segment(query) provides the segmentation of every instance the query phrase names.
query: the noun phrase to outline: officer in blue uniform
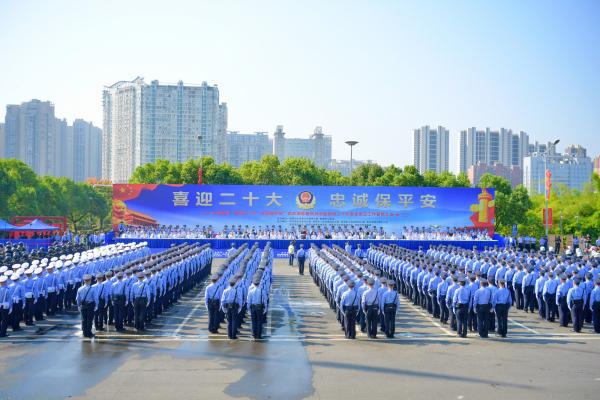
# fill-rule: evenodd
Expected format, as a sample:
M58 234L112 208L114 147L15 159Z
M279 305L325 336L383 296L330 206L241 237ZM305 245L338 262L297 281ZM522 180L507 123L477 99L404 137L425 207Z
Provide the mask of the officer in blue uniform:
M243 301L241 297L241 291L238 285L236 287L237 279L234 277L229 280L229 287L224 290L220 301L222 310L226 315L228 326L228 339L237 339L237 331L239 324L238 320L239 318L239 311L243 304Z
M456 315L457 323L457 332L458 336L465 338L467 337L467 326L471 301L471 295L470 288L466 286L466 278L461 275L458 280L459 287L457 289L454 293L453 299L454 311Z
M567 327L569 323L569 310L567 300L566 300L569 288L567 281L567 277L564 273L560 278L561 283L559 285L556 291L556 304L558 309L559 321L559 325L563 327Z
M573 287L568 290L566 301L571 314L573 325L573 331L580 333L583 325L583 311L585 307L586 303L585 293L583 288L581 286L581 280L579 276L576 276L573 280Z
M123 279L124 275L122 271L118 271L116 275L116 281L112 283L110 297L112 304L114 315L114 320L115 328L117 332L121 332L125 331L124 326L124 322L126 306L128 302L127 293L127 288L126 283Z
M395 282L391 279L388 283L388 288L381 296L380 308L383 312L385 324L384 325L384 331L387 338L393 338L395 333L395 322L396 314L399 308L400 304L398 293L395 289Z
M306 257L306 252L304 249L304 245L300 243L299 249L297 252L296 256L298 261L299 275L304 275L304 268Z
M496 317L497 321L497 335L502 337L506 337L507 333L508 312L512 304L512 300L510 291L506 287L506 281L503 279L499 279L497 283L498 283L498 288L494 294L492 303Z
M91 285L92 277L90 274L85 274L83 277L84 284L77 290L76 301L77 306L81 314L82 322L82 328L83 336L87 338L93 338L92 327L97 304L97 298L96 289Z
M486 278L481 278L480 283L480 288L476 290L473 299L473 305L477 318L477 328L480 338L488 338L488 329L489 315L492 304L492 294Z
M600 278L595 279L595 286L591 293L590 297L589 306L592 312L592 318L593 328L595 333L600 333Z
M146 281L144 279L145 276L143 272L138 272L137 277L138 281L133 284L131 290L131 296L134 308L134 313L135 329L139 332L143 332L145 329L145 324L146 310L150 303L150 297L149 288Z
M377 325L379 313L379 294L377 288L374 287L375 283L374 278L369 278L367 282L368 288L363 294L361 304L366 317L367 325L367 331L369 338L375 339L377 334Z
M342 295L341 300L341 306L344 317L344 325L345 337L348 339L355 339L356 335L356 319L360 303L360 298L355 288L355 283L352 279L347 282L348 288Z
M220 286L218 282L219 276L220 275L214 274L211 277L211 283L206 287L204 299L206 308L208 313L208 328L209 332L214 334L218 333L219 326L220 322L219 314L220 302Z
M251 315L252 335L254 339L262 340L262 331L264 319L264 315L268 312L268 294L265 293L260 286L261 280L261 276L259 272L253 277L253 281L248 293L246 302L249 306Z
M0 277L0 337L7 337L7 330L9 322L10 314L12 311L12 304L11 300L9 296L9 289L7 285L8 277L2 274Z

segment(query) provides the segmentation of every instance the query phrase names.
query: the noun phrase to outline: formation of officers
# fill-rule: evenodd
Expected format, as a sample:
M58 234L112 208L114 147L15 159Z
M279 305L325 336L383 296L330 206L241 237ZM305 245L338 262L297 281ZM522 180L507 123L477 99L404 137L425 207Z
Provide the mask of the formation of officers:
M229 339L236 339L248 313L250 314L253 339L262 339L263 326L266 322L269 305L269 295L272 279L273 251L269 242L261 252L256 243L250 249L246 243L238 248L232 247L227 253L227 258L211 277L211 282L205 290L205 303L209 318L209 332L214 334L218 332L223 322L227 321L227 334Z
M49 258L33 258L26 262L0 267L0 337L5 336L9 324L14 332L22 330L21 323L30 326L35 325L34 321L40 321L49 316L53 316L70 310L77 303L77 296L86 276L107 276L112 279L111 269L147 255L151 253L144 243L113 244L82 252L56 256Z
M573 331L580 332L584 323L590 323L595 333L600 333L600 271L598 259L557 257L550 253L523 252L512 249L487 249L481 252L467 250L449 246L432 247L425 252L408 250L394 245L384 245L368 249L364 255L365 259L376 268L376 275L398 282L398 291L444 324L449 323L451 328L464 338L468 331L477 331L481 337L487 337L490 331L495 331L499 336L506 337L508 312L511 307L531 313L537 312L540 318L553 322L558 318L560 326L566 327L572 324Z
M114 267L105 274L85 274L83 277L84 285L77 290L76 303L82 315L82 328L84 337L93 337L92 326L98 331L104 330L104 323L114 324L117 332L125 331L124 326L133 326L137 332L144 332L147 323L177 302L182 294L194 288L209 274L212 262L212 252L209 244L204 245L194 244L182 244L157 254L136 259L122 265Z
M348 339L356 339L356 325L360 325L360 331L368 333L369 338L377 338L378 325L387 338L393 338L395 333L395 319L400 303L399 296L395 288L395 282L379 276L379 271L362 259L349 253L337 246L329 247L324 245L320 251L314 244L308 252L310 274L333 309Z

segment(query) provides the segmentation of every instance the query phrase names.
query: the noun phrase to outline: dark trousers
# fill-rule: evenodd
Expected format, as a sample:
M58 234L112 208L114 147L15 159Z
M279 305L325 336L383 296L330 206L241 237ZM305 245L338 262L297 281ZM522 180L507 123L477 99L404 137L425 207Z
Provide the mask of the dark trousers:
M228 327L227 330L229 339L237 339L238 317L239 316L238 309L238 304L227 304L226 306Z
M293 266L294 258L294 254L289 254L289 266Z
M395 333L395 324L396 308L396 304L384 304L384 308L385 332L387 338L393 338Z
M567 297L560 297L559 300L558 310L559 318L559 322L560 326L567 327L569 323L570 311L567 305L566 298Z
M457 331L457 320L456 315L452 307L449 308L450 320L450 327L453 331Z
M344 313L344 323L345 337L349 339L355 339L356 335L356 325L357 307L348 307Z
M299 273L300 275L304 275L304 269L305 261L305 257L299 257L298 259L298 263Z
M13 303L12 309L11 320L12 329L13 331L20 330L20 323L22 319L23 315L23 303L21 301Z
M251 318L252 332L253 338L258 339L262 339L263 317L264 305L251 305L250 308Z
M134 324L134 307L133 302L130 301L126 307L126 320L129 325Z
M358 320L359 322L361 332L366 332L366 316L362 309L363 308L359 308Z
M73 293L74 289L74 285L72 284L67 284L65 292L64 301L64 305L65 309L69 308L73 303L72 302Z
M414 284L412 284L413 300L413 305L418 305L419 303L419 292L416 283Z
M522 290L522 284L515 284L514 290L515 292L515 296L516 308L521 311L524 307L524 298Z
M25 302L24 315L25 324L28 325L33 325L34 304L34 299L32 298L26 298Z
M489 313L491 308L489 304L485 304L483 305L476 305L477 323L477 329L480 337L484 338L488 338L488 331Z
M210 333L217 333L219 328L220 320L219 314L220 302L218 299L208 299L208 329Z
M573 330L576 332L580 332L582 328L583 324L583 306L584 308L583 300L574 300L571 309L571 316L573 324Z
M477 330L477 315L474 309L472 307L468 312L468 327L470 331L474 331Z
M108 318L107 323L108 325L112 325L114 324L115 314L114 306L112 302L109 302L107 310L108 312Z
M535 304L534 300L535 298L535 290L534 286L528 285L530 286L525 286L524 291L524 307L525 311L528 311L532 313L534 312Z
M538 304L538 311L540 318L545 318L546 314L546 310L545 303L541 292L536 295L536 299Z
M44 296L40 296L35 304L34 309L35 321L40 321L44 319L43 314L45 309L45 305L46 301Z
M95 311L94 320L94 325L96 330L102 330L103 328L104 320L104 316L106 313L106 308L105 301L104 299L100 299L97 311Z
M118 298L113 301L114 322L116 330L119 331L124 329L124 324L125 310L125 301L124 297L122 298Z
M56 292L50 292L52 293L48 293L47 298L46 308L46 312L48 316L52 316L55 315L57 303L57 296Z
M367 328L368 336L371 338L376 338L377 332L378 312L378 308L375 304L374 306L368 306L366 312Z
M592 306L592 320L595 334L596 333L600 333L600 302L595 302Z
M140 297L134 300L134 312L135 326L136 330L141 331L145 330L145 318L147 302L147 298L143 297Z
M58 312L62 312L64 308L65 289L60 289L57 294L57 303L56 308Z
M546 315L545 313L546 319L550 322L554 322L555 320L556 314L557 312L555 300L555 294L551 294L547 293L544 296L545 307Z
M469 309L467 304L458 304L456 308L457 330L458 335L462 337L467 337L467 327L469 315Z
M94 318L94 314L95 302L87 302L81 305L82 330L84 337L92 337L92 327Z
M516 298L514 289L511 280L511 282L506 282L506 287L509 289L511 296L512 303L511 306L515 304L515 302Z
M440 321L444 324L448 322L449 315L449 311L448 307L446 303L446 297L442 295L439 299L440 313Z
M9 322L9 309L5 308L0 308L0 337L6 337L7 335L7 330Z
M496 331L495 315L491 308L491 306L487 316L488 318L488 330L489 332L493 332Z
M497 321L497 333L503 337L506 337L507 332L508 314L508 307L504 304L497 304L495 310Z

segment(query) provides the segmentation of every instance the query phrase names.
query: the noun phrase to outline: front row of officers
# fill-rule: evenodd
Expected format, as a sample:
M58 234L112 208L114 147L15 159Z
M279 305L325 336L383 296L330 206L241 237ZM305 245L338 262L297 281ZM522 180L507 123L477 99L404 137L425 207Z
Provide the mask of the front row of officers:
M183 244L158 254L112 269L116 273L96 274L94 283L92 274L83 275L84 284L77 290L76 303L81 313L83 337L93 338L92 326L98 331L103 331L105 323L114 324L117 332L125 332L125 325L134 326L137 332L143 332L147 323L160 314L171 305L177 302L182 294L192 289L208 275L212 260L212 253L209 245L200 246Z
M211 278L211 282L207 287L205 293L205 303L209 317L209 332L215 334L219 332L220 324L227 320L227 334L229 339L236 339L240 329L249 310L251 319L252 337L257 340L263 338L263 327L266 321L269 305L269 295L272 279L273 251L269 242L261 253L256 243L249 250L247 244L229 252L228 257Z
M394 338L396 313L399 308L399 293L404 294L416 304L421 306L444 324L449 323L451 328L461 337L466 337L468 330L477 331L481 338L487 338L490 331L495 331L499 337L507 337L508 311L513 304L513 297L504 279L499 279L491 285L485 277L464 274L457 270L453 275L432 266L420 266L416 269L432 276L427 280L437 287L435 291L423 291L421 287L409 283L396 290L395 277L385 273L388 277L382 276L382 272L366 261L352 255L336 246L332 248L325 246L320 250L314 245L309 252L310 270L313 279L334 310L347 338L354 339L356 334L356 323L371 338L376 338L378 325L387 338ZM597 326L600 315L600 279L595 282L596 286L587 305L579 277L574 277L572 286L556 303L560 313L565 315L570 314L574 323L574 330L580 332L585 309L588 307L593 312L596 332L600 333ZM414 256L408 249L386 249L392 256L402 260L406 255ZM421 265L416 259L415 265ZM565 308L561 313L560 307Z

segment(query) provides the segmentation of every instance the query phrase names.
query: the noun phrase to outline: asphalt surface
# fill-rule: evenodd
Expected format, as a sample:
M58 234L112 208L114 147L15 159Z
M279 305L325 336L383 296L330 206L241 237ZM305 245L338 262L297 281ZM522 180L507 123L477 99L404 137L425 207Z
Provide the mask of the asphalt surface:
M60 399L64 398L123 399L139 398L152 399L246 398L251 399L360 399L364 398L439 399L597 399L600 392L600 335L593 334L587 326L581 335L538 319L536 315L511 310L508 338L481 339L471 334L467 339L458 338L449 330L404 301L397 319L397 338L370 340L359 332L356 341L346 340L334 314L308 275L298 276L285 260L277 260L275 265L271 307L264 341L252 341L245 325L238 341L229 341L224 334L208 334L206 311L201 301L203 288L197 288L152 324L144 337L134 333L100 332L94 340L83 339L79 331L78 315L74 313L39 323L0 341L0 399Z

